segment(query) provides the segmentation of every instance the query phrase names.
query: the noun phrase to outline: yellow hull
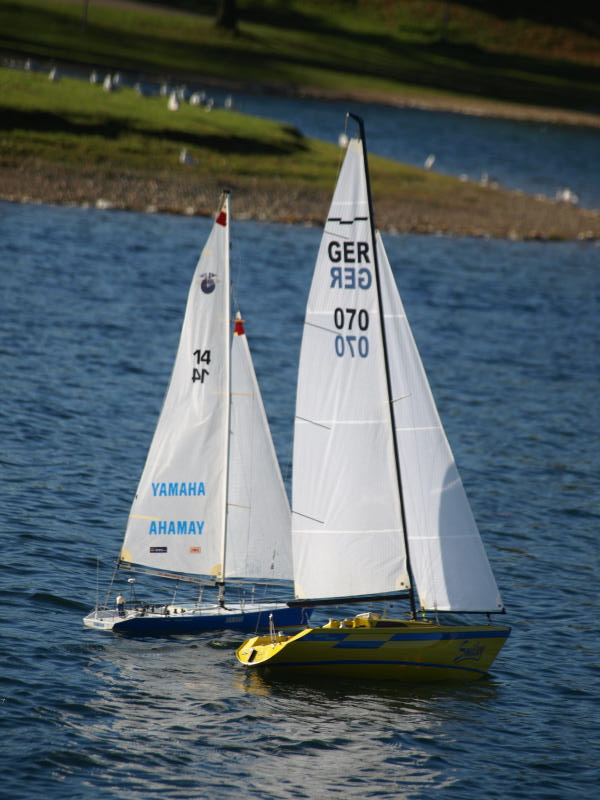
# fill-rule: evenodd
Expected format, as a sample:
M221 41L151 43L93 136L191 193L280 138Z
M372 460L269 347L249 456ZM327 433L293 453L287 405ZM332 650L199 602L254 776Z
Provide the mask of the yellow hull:
M351 619L330 622L322 627L305 629L293 636L278 634L256 636L243 643L236 652L237 659L248 668L261 668L278 675L294 674L372 679L390 679L408 683L428 681L476 679L485 676L494 660L510 633L510 627L487 625L441 625L426 621L408 621L383 619L371 614L363 614Z

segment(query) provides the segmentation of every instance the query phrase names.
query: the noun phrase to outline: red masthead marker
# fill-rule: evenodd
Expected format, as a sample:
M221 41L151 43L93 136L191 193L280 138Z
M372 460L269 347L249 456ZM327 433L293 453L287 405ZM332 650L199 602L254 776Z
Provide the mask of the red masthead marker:
M240 336L241 335L245 335L245 330L243 325L243 321L240 314L239 310L236 315L235 323L234 328L234 335Z

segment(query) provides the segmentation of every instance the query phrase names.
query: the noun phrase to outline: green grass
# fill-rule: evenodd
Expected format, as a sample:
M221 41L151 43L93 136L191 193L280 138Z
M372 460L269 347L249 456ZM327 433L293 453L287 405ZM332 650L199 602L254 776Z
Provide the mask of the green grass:
M202 108L183 103L178 113L169 111L164 97L140 97L130 88L107 94L100 86L67 77L53 83L45 73L0 69L0 166L35 160L71 168L94 167L115 171L128 170L151 177L160 171L188 170L177 162L180 149L187 148L198 161L200 172L225 183L229 180L275 182L290 181L292 185L327 190L331 188L340 159L340 149L327 143L307 138L290 125L217 109L208 113ZM383 187L401 182L427 183L438 179L412 167L373 158L374 185Z
M86 30L82 31L82 3L77 0L8 0L0 6L0 50L17 55L153 73L176 78L208 78L249 82L289 89L306 86L340 91L362 88L388 93L427 90L576 109L600 109L600 51L597 26L584 33L570 25L553 25L520 18L507 19L457 3L378 0L238 0L241 18L237 35L217 30L212 17L149 6L144 11L103 6L101 0L89 3ZM212 10L215 4L198 2L187 5ZM451 9L445 25L444 7Z

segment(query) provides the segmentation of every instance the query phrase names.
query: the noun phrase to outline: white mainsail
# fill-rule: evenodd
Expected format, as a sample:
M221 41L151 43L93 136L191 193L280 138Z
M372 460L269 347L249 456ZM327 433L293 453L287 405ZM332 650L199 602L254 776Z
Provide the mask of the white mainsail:
M381 329L373 261L366 181L360 142L352 140L349 146L336 188L318 254L306 312L299 367L294 438L292 496L292 520L295 587L297 598L312 598L361 595L408 589L399 498L396 485L390 411L385 384Z
M195 271L190 289L173 372L128 521L120 560L161 572L210 577L219 581L229 576L253 578L291 578L291 553L289 508L243 329L231 339L229 253L229 197L226 193ZM271 512L267 522L266 508Z
M348 145L320 247L307 306L300 360L294 440L292 518L296 595L301 598L353 597L408 589L409 582L402 514L403 507L411 567L421 608L428 610L467 611L502 611L502 603L439 417L382 243L377 236L384 325L381 324L364 155L361 141L353 138ZM382 331L385 331L392 398L388 393ZM398 484L394 450L394 427L397 436L402 492Z

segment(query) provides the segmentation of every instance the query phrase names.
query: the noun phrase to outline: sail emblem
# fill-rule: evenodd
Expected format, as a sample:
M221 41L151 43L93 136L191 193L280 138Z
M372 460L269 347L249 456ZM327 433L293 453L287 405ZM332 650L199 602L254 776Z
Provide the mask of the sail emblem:
M216 274L208 272L201 275L201 280L200 284L201 288L204 293L209 294L213 292L216 287Z

